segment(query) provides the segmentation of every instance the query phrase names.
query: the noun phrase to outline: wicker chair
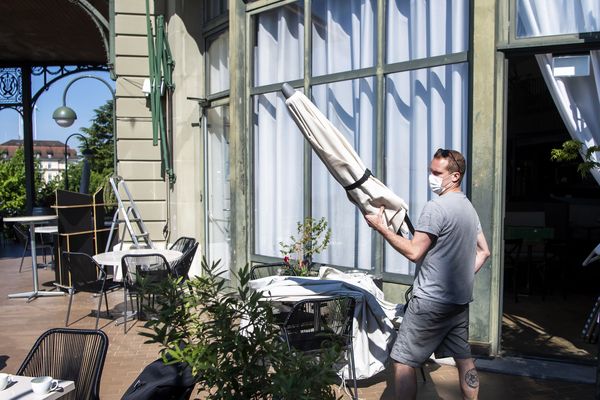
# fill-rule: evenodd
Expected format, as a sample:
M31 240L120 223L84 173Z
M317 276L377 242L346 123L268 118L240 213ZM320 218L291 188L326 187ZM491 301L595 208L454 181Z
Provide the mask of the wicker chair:
M133 297L137 298L137 315L139 319L145 294L149 294L150 301L153 302L154 298L152 294L154 287L166 279L171 275L170 265L162 254L127 254L122 257L122 265L124 288L124 303L125 307L124 322L124 332L127 333L127 297L129 297L133 310Z
M286 275L293 275L293 271L283 262L275 262L273 263L264 263L256 264L251 267L250 276L252 280L270 276L281 275L284 270Z
M29 250L30 252L31 245L30 234L28 229L17 223L13 224L13 228L15 235L19 242L23 243L23 251L19 268L19 272L21 272L26 255ZM43 258L45 265L47 262L46 258L48 254L53 258L53 246L48 244L44 244L42 237L40 235L38 240L36 240L36 253L38 256L40 251ZM36 239L38 238L38 235L36 235Z
M91 256L85 253L67 252L63 252L63 259L70 274L71 282L71 286L69 289L69 302L64 326L68 326L69 319L74 292L84 292L97 294L99 299L96 315L96 329L98 329L98 325L102 300L104 296L107 316L110 316L108 304L107 292L114 290L122 285L116 282L111 279L107 278L107 274L103 266L98 265Z
M341 345L346 354L349 365L350 377L353 381L354 392L351 397L358 400L358 396L352 336L354 313L356 301L353 297L345 296L334 296L324 298L306 299L295 303L282 326L283 338L288 345L289 349L304 352L317 353L325 347L335 344Z
M192 262L199 244L196 242L193 246L188 249L182 256L171 264L171 271L172 275L176 278L182 277L182 283L186 281L189 278L188 275Z
M16 375L29 376L51 376L57 379L75 381L75 390L64 395L61 399L70 400L99 400L100 381L109 343L107 335L102 330L87 330L63 328L55 328L47 331L39 337L18 370Z
M184 254L197 243L196 239L189 237L179 237L173 244L169 249L178 251Z

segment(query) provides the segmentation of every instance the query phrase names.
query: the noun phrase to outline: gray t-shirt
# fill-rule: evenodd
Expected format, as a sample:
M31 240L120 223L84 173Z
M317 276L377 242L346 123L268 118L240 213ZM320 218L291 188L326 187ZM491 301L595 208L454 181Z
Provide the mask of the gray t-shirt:
M433 243L420 264L417 265L417 274L414 285L414 296L446 304L465 304L472 301L477 238L481 228L478 216L472 204L462 192L449 192L430 201L426 204L419 218L416 230L434 235Z

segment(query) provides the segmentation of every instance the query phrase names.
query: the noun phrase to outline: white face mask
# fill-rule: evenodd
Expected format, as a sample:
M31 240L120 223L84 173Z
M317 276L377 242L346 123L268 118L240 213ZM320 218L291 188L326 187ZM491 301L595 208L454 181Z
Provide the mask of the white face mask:
M439 195L443 190L443 185L442 187L443 180L441 177L430 174L428 178L430 188L431 188L432 192Z

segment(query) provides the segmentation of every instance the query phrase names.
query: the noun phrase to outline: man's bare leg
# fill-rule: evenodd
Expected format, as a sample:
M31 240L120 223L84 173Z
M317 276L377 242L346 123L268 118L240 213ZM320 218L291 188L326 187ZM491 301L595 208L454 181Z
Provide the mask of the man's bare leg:
M467 359L455 359L456 365L458 369L459 375L460 386L463 396L464 400L475 400L478 398L479 384L479 379L472 357Z
M417 389L415 368L396 362L394 362L394 376L395 398L398 400L415 400Z

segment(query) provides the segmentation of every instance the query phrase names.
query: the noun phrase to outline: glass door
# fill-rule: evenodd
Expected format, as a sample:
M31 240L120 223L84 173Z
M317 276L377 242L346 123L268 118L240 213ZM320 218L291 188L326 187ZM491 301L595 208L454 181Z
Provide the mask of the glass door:
M205 169L207 230L206 234L207 246L207 257L209 263L220 260L221 269L227 272L222 277L229 279L229 273L231 256L230 185L229 140L229 109L228 104L205 109L204 127L206 168Z

